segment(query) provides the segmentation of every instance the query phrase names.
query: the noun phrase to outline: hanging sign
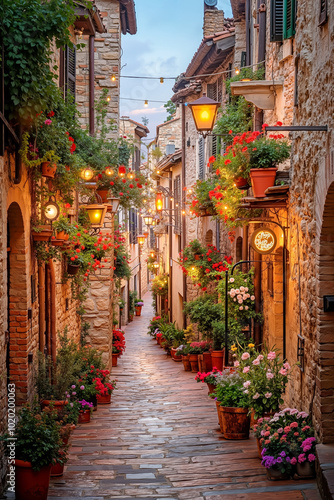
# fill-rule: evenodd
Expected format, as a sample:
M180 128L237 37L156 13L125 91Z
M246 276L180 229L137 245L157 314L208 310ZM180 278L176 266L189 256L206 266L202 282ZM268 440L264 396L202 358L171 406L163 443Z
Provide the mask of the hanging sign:
M277 239L275 234L273 230L268 228L264 227L255 230L251 237L250 243L253 249L257 252L261 254L268 254L274 251L277 243Z

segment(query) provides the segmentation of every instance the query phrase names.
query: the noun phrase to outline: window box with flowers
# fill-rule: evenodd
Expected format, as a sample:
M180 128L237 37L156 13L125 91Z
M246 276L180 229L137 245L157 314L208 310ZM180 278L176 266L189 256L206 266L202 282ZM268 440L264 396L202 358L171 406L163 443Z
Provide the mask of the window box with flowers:
M214 202L210 199L209 193L215 188L218 183L217 178L211 176L204 180L197 180L195 184L190 191L188 190L187 198L187 202L191 214L197 217L208 216L212 216L217 215Z

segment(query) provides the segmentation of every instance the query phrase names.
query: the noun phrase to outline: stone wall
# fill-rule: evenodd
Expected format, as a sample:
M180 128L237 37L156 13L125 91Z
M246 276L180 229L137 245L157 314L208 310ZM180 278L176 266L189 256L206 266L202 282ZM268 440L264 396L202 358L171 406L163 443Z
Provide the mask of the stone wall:
M178 107L176 113L175 118L165 123L161 124L157 127L157 145L161 151L164 156L166 153L166 146L169 144L175 144L175 150L181 148L181 128L180 107Z
M5 183L4 174L4 164L3 157L0 156L0 230L0 365L1 369L0 386L0 435L4 432L7 419L6 417L7 397L7 382L5 373L6 361L6 338L5 331L7 327L7 293L6 286L7 264L7 248L5 235L6 219L6 199L3 187ZM6 463L3 456L3 454L0 450L0 495L2 494L6 471Z
M117 137L118 133L120 78L119 80L121 49L120 14L120 2L117 0L96 0L96 6L100 10L107 33L96 33L95 42L95 59L94 63L95 71L95 100L97 100L103 88L107 88L110 99L108 105L107 120L115 123L117 127L111 136ZM89 120L89 57L88 52L89 36L83 36L83 43L86 43L86 47L77 52L77 74L76 81L77 93L76 98L78 105L78 109L82 115L80 119L83 128L88 128ZM116 77L115 81L110 80L112 75Z
M204 13L203 36L204 37L211 36L216 33L224 30L224 11L216 9L211 10L207 9Z

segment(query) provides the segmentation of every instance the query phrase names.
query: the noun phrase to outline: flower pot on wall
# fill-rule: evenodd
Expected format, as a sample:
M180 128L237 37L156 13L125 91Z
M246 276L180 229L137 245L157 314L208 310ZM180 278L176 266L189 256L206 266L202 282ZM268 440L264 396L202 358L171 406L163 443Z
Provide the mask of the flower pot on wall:
M101 188L102 189L97 189L97 193L101 198L102 203L108 203L108 200L107 200L109 192L109 189L105 189Z
M57 168L57 164L50 161L46 161L41 164L41 171L43 176L49 178L54 178Z
M246 408L220 407L221 411L221 416L222 420L224 437L225 439L238 440L249 439L250 418L248 415L248 409Z
M235 178L234 181L235 187L238 189L245 190L249 188L250 187L248 181L248 179L241 177L237 177L239 178Z
M275 182L277 167L267 168L251 169L250 172L251 183L254 197L258 198L265 197L265 190L270 187L274 186Z
M37 232L38 231L33 231L31 232L33 240L34 241L47 241L51 238L52 234L52 230L50 227L46 226L42 226L42 230Z
M42 410L43 409L47 407L52 406L57 412L59 416L63 411L64 408L67 403L67 401L65 400L42 400L41 403Z
M78 272L80 267L81 266L68 263L67 266L67 273L70 275L76 275Z
M47 500L50 478L51 464L42 468L38 471L34 471L30 462L15 459L15 496L16 500Z

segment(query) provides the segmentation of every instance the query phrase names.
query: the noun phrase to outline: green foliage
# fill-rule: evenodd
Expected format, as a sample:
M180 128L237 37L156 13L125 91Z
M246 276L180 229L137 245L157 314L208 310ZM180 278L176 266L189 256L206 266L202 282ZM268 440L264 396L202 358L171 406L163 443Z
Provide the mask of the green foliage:
M226 371L221 375L217 377L218 382L216 386L215 393L217 399L221 406L225 407L244 408L248 408L249 402L247 395L244 392L243 383L243 379L237 374Z
M134 315L135 311L135 303L137 299L137 291L133 290L135 291L130 291L129 296L129 313L130 315Z
M193 187L193 191L191 195L187 195L187 202L189 205L191 213L197 216L208 214L212 215L216 215L215 205L212 200L209 193L214 190L218 183L217 178L211 176L204 180L197 180L195 185Z
M248 168L249 170L253 168L268 168L275 167L290 157L291 147L283 136L275 135L270 136L262 136L253 143L253 147L250 153ZM276 139L273 137L281 137L281 139Z
M166 119L165 122L167 122L174 118L174 115L176 111L176 105L170 100L168 100L167 103L164 104L164 108L165 108L168 114Z
M61 254L59 250L59 247L55 246L53 246L50 242L46 242L42 241L40 242L35 242L34 245L35 254L38 262L38 265L42 265L44 263L48 263L50 259L54 261L58 260L59 262L61 259Z
M69 28L75 21L76 2L72 0L51 0L47 2L40 0L3 0L0 6L1 30L0 34L4 45L5 59L5 76L7 100L7 110L10 114L10 118L18 116L22 119L27 121L45 108L49 100L54 94L57 87L55 81L56 76L51 67L52 46L53 42L57 48L73 45L71 41Z
M155 276L152 281L151 287L152 293L156 295L163 296L167 295L168 291L168 274L166 273L162 273L162 274Z
M36 401L31 405L27 405L20 410L14 434L6 435L0 438L3 441L8 440L8 444L13 443L13 437L15 440L15 458L24 461L31 462L34 471L38 471L43 467L56 462L59 457L59 450L64 447L63 443L60 436L60 424L57 420L57 412L51 408L45 408L42 412ZM5 452L9 454L9 448L5 445Z
M190 302L184 304L184 312L190 319L192 323L196 323L199 331L205 338L212 339L212 337L214 322L222 319L223 315L223 309L221 304L217 302L217 295L205 294Z

